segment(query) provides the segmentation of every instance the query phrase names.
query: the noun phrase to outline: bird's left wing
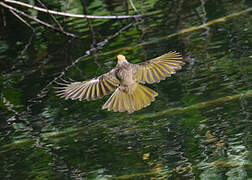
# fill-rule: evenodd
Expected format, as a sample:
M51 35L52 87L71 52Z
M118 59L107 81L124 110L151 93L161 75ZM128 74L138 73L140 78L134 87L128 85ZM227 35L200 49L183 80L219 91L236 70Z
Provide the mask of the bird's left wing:
M136 64L134 65L135 77L138 82L145 83L149 83L151 84L155 82L160 82L160 80L164 80L167 77L171 76L171 74L173 74L184 65L184 61L180 53L174 52L170 52L163 55L150 60L145 62Z
M115 73L115 69L112 69L111 71L96 78L94 78L90 80L79 82L68 82L64 83L64 84L60 83L61 87L58 87L58 92L57 90L58 96L62 97L66 99L72 99L72 100L76 99L83 100L95 100L103 97L104 96L109 94L116 89L119 85L119 81L116 77Z

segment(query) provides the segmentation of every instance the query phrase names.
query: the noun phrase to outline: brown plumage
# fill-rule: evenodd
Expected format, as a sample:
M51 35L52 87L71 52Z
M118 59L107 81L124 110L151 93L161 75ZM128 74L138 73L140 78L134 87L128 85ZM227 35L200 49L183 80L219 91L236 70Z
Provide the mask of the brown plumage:
M182 65L185 65L181 55L176 52L170 52L158 57L142 63L134 64L129 63L123 55L118 55L117 57L118 61L116 67L110 71L96 78L89 80L81 82L67 82L61 86L57 92L59 96L60 96L66 99L71 99L88 100L95 100L109 94L113 91L115 92L111 96L106 102L101 109L108 109L109 111L122 112L127 111L130 113L141 109L149 105L153 101L158 94L151 89L140 84L159 82L170 76L175 73L176 70L181 69Z

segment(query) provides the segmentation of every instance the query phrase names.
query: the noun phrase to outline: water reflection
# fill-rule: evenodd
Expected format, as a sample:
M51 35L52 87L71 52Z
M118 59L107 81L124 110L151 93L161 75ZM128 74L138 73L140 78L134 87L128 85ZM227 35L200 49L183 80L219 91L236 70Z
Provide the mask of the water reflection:
M66 21L66 26L83 35L83 40L76 39L71 40L44 29L37 33L27 51L23 55L21 52L27 43L27 32L20 30L21 35L16 36L18 30L9 25L7 31L11 36L1 43L0 51L6 54L2 57L0 83L1 87L0 156L0 176L6 179L114 179L147 179L151 178L162 179L247 179L252 177L251 170L251 81L251 18L248 11L250 4L246 1L229 1L213 2L203 0L194 2L182 1L136 2L135 6L147 14L145 18L127 29L96 51L94 56L87 55L79 60L77 64L70 64L89 50L92 43L86 21L72 19ZM105 112L100 109L106 98L93 102L63 101L56 97L51 85L44 92L39 91L62 72L65 78L69 77L75 80L81 80L102 74L114 66L116 54L121 53L127 56L130 61L134 63L143 61L167 52L169 50L183 51L188 62L184 69L171 78L151 87L159 93L157 100L149 107L133 114ZM129 21L107 21L95 20L92 24L96 34L97 42L101 42L124 26ZM100 11L98 1L88 4L88 11L94 15ZM126 12L116 5L113 13ZM71 4L76 10L79 5ZM222 19L225 15L233 15ZM130 8L129 13L135 13ZM34 99L38 93L40 97ZM104 3L101 7L107 7Z

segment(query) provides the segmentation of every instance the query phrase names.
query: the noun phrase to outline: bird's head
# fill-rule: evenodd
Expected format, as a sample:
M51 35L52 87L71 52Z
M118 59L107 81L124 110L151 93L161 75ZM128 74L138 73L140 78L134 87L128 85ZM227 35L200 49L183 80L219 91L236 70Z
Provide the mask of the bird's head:
M120 64L128 61L126 59L125 56L121 55L118 55L117 58L117 63L118 63Z

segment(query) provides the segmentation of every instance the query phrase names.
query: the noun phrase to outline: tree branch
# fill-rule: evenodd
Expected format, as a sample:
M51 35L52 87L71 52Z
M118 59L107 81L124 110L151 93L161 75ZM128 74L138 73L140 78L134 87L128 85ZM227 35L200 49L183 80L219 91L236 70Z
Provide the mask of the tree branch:
M9 6L6 4L2 2L0 2L0 5L10 10L11 11L13 11L26 17L27 18L28 18L47 27L48 28L52 29L61 33L65 35L73 37L77 37L77 36L71 33L70 33L63 31L59 28L52 26L52 25L38 19L23 12L10 6Z
M53 20L58 26L62 31L64 31L63 27L61 25L57 20L52 14L49 14L50 16ZM48 9L40 0L36 0L40 5L47 9Z
M76 14L66 13L50 10L42 8L28 4L22 2L11 0L4 0L4 2L15 4L25 7L50 14L58 15L60 16L64 16L80 18L97 19L118 19L133 18L137 18L142 16L144 15L132 15L114 16L96 16L88 15Z

